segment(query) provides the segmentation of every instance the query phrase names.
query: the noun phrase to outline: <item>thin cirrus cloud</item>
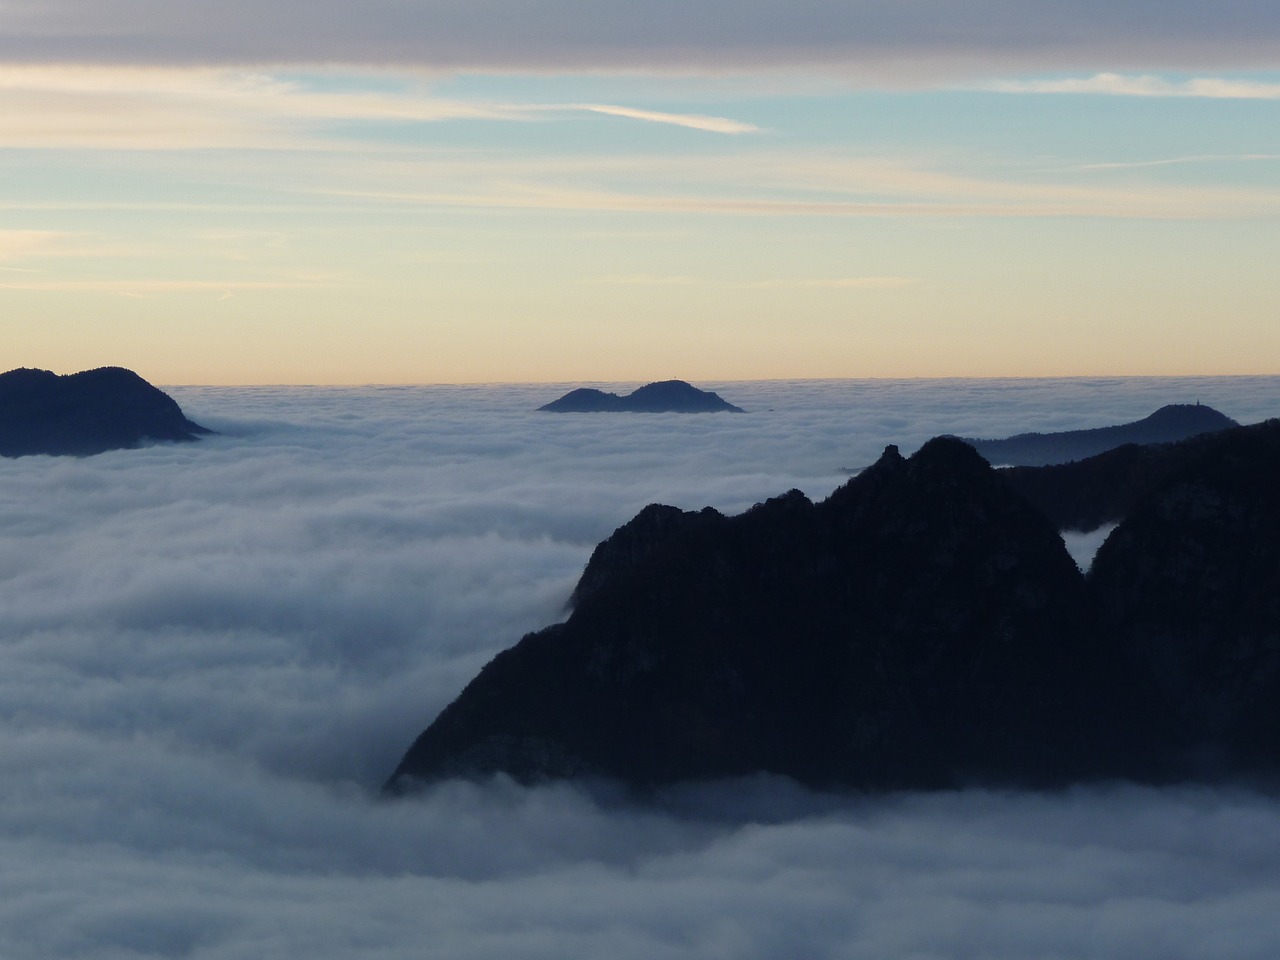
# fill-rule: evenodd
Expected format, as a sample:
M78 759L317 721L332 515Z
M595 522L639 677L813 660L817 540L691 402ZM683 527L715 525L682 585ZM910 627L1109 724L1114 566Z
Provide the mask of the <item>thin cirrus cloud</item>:
M81 231L43 230L0 230L0 261L8 260L36 263L41 261L98 258L124 259L129 258L163 259L165 249L159 244L135 243L123 242ZM19 206L9 207L5 205L2 209L24 209Z
M678 275L628 274L626 275L608 275L596 278L591 282L608 285L633 286L690 286L699 283L698 279L692 276Z
M258 290L303 289L334 285L334 281L316 280L281 280L259 281L190 279L129 279L95 280L62 279L50 280L22 278L10 280L0 279L0 290L40 292L97 292L135 298L143 298L157 294L212 291L224 295L218 299L229 299L233 291Z
M423 97L313 91L266 74L220 69L10 66L0 69L0 90L6 98L6 122L0 130L0 146L25 148L182 149L269 147L276 150L316 144L315 130L324 123L348 120L426 122L451 119L508 118L512 115L495 107Z
M54 249L64 234L57 231L43 230L0 230L0 261L13 258L45 254Z
M1280 154L1260 154L1218 155L1209 154L1203 155L1180 157L1173 157L1136 161L1081 164L1072 168L1078 170L1097 170L1126 169L1205 164L1236 163L1247 163L1280 160Z
M1066 218L1228 220L1266 218L1280 212L1280 191L1260 189L1166 185L1127 187L1083 187L1059 184L1037 184L956 178L949 194L923 193L882 200L860 198L826 199L803 194L780 198L745 190L731 197L705 195L691 189L687 192L629 190L604 186L578 186L550 181L494 182L468 188L427 192L373 190L321 191L347 200L383 204L486 209L592 211L762 217L875 218Z
M755 282L749 285L756 289L821 289L844 290L884 290L901 289L921 282L919 278L898 276L860 276L860 277L769 280Z
M327 91L259 72L226 69L11 65L0 69L0 92L5 96L6 122L0 129L0 147L182 150L215 148L295 149L340 146L324 134L326 125L345 122L418 124L464 120L533 122L569 112L590 113L730 135L758 132L757 126L724 117L655 111L615 104L517 105L437 97L428 91L388 93Z
M752 124L721 117L701 115L681 114L638 109L606 104L574 104L566 108L576 110L655 123L672 125L710 132L733 135L760 132L760 128Z
M1114 73L1101 73L1088 77L1002 81L991 84L988 88L997 92L1031 94L1080 94L1160 98L1193 98L1259 100L1280 100L1280 83L1213 77L1204 77L1176 80L1150 75L1133 76Z

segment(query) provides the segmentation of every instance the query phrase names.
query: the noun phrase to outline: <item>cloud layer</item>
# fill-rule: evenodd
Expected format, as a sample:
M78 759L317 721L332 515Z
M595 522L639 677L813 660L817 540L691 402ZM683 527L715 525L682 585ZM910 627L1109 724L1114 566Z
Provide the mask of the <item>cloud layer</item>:
M447 784L405 802L381 802L372 794L410 740L495 651L556 618L593 545L650 500L735 510L794 486L820 498L892 441L907 451L937 432L984 436L1129 421L1167 402L1202 400L1247 423L1280 411L1280 378L1062 381L858 381L700 384L749 409L745 416L550 416L532 411L570 385L353 389L183 388L172 391L189 415L222 433L198 444L113 453L83 460L28 458L0 463L0 948L6 958L137 957L707 957L882 956L1271 957L1280 945L1280 808L1272 798L1220 791L1100 788L1053 796L981 793L861 798L814 795L773 780L683 788L638 805L603 785Z
M189 63L336 63L483 69L673 69L706 72L774 67L827 66L851 73L921 79L937 73L966 74L1000 65L1006 68L1222 67L1263 68L1276 66L1280 16L1271 4L1234 0L1210 6L1185 0L1155 5L1145 1L1052 3L1047 0L985 0L962 4L939 2L905 4L884 0L778 2L774 0L700 0L695 4L665 0L647 4L569 0L533 5L502 0L372 1L356 5L344 0L320 0L303 8L288 0L159 3L152 0L15 0L0 6L0 57L25 61Z

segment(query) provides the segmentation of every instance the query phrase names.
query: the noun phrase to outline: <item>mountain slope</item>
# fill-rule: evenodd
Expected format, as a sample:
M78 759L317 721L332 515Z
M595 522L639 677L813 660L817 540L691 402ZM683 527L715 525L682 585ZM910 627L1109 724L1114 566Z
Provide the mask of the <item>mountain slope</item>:
M1240 425L1235 421L1210 407L1198 404L1166 405L1142 420L1114 426L1052 433L1027 433L1001 439L962 438L994 465L1033 466L1064 463L1093 456L1126 444L1148 444L1173 442Z
M1197 462L1224 456L1239 442L1238 437L1255 433L1265 434L1275 426L1273 421L1271 426L1264 424L1234 428L1200 435L1173 443L1130 444L1078 461L1034 467L1012 467L1000 471L1010 484L1048 517L1058 529L1087 531L1128 516L1142 500L1177 474Z

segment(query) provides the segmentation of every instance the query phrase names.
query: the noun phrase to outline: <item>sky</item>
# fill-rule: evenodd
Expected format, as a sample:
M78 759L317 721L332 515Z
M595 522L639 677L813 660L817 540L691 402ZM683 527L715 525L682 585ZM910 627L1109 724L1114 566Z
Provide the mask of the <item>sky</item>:
M447 783L392 803L376 793L410 743L496 652L557 619L595 544L651 501L736 512L793 487L819 500L894 442L908 454L935 433L985 436L1125 423L1168 403L1202 401L1245 423L1280 410L1280 376L1246 378L947 381L879 379L708 384L748 413L707 415L554 415L537 412L563 385L344 388L186 387L171 391L189 417L219 432L202 440L78 458L30 457L0 461L0 948L4 960L390 960L511 958L657 960L881 960L892 957L1088 960L1275 960L1280 947L1280 800L1248 789L1100 784L1047 794L982 790L875 796L819 794L773 778L681 786L639 802L604 784Z
M465 0L0 0L0 367L36 366L62 373L116 363L161 384L362 384L871 377L1271 374L1280 355L1280 274L1271 264L1280 245L1280 7L1267 1L936 0L657 0L653 2Z

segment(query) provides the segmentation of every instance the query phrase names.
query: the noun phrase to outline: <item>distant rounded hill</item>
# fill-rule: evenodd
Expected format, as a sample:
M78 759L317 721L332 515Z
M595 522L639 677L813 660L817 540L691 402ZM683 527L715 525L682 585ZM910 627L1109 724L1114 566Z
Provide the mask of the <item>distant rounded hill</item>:
M1173 443L1204 434L1239 426L1236 421L1208 406L1197 404L1167 404L1142 420L1106 427L1049 433L1025 433L1002 439L961 438L994 465L1021 466L1039 466L1066 463L1087 458L1127 444Z
M714 392L701 390L682 380L669 380L650 383L625 396L592 388L577 388L552 402L539 407L540 411L563 413L630 412L659 413L665 412L694 413L729 412L742 413L742 409L726 401Z
M13 457L37 454L87 456L117 449L126 449L157 441L191 441L212 432L186 418L176 401L130 370L118 367L104 367L68 375L59 375L47 370L21 368L0 374L0 456Z

